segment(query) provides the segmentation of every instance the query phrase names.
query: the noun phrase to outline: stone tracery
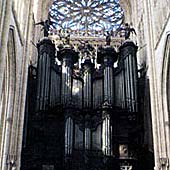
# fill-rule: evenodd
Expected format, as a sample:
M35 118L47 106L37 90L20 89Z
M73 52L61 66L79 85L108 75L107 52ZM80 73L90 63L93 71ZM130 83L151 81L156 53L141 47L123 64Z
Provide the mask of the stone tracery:
M66 0L62 1L58 0L55 0L49 11L51 18L52 21L54 21L53 28L59 29L63 29L80 30L86 32L84 33L92 34L92 30L98 31L107 30L115 30L119 28L123 21L123 17L124 17L123 11L119 3L119 0L107 0L103 1L103 0L98 1L84 0L78 1L80 0Z

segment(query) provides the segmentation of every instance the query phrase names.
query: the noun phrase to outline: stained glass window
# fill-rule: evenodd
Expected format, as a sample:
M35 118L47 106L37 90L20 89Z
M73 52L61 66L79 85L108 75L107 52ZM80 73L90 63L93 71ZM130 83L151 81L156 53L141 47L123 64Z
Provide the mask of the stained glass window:
M121 25L123 21L124 14L119 2L119 0L54 0L54 1L49 11L50 16L51 20L53 23L52 27L58 30L63 29L78 30L86 32L99 31L109 31L118 29Z

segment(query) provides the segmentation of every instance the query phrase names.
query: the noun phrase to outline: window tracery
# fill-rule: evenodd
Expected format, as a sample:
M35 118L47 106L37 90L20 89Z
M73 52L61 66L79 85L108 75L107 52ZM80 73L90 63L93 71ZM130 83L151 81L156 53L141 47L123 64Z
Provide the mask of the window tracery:
M108 31L117 30L121 25L123 21L124 15L123 11L120 5L119 0L61 0L54 0L54 1L49 11L50 18L53 23L52 25L52 29L58 29L56 30L64 29L68 29L73 31L77 30L82 31L86 34L90 35L94 31L103 31L107 30Z

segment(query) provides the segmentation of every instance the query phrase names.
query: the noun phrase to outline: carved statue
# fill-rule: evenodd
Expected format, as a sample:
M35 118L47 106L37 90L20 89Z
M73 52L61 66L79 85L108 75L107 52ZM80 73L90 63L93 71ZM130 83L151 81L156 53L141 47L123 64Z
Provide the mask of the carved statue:
M10 170L16 170L16 164L14 160L11 160L10 165Z
M49 29L52 22L48 19L47 20L36 23L35 25L39 25L43 26L41 30L44 30L44 37L48 37L49 33Z
M134 33L136 36L136 32L134 28L131 28L129 24L127 23L125 23L125 27L123 29L125 32L125 40L129 39L130 35L130 33Z
M111 35L109 31L107 31L106 40L106 45L110 45L111 43Z
M59 33L60 40L63 42L63 45L70 45L70 34L68 30L66 31L64 31L60 30Z
M89 41L84 41L86 42L81 42L81 44L78 48L81 53L83 54L83 58L85 59L89 59L93 58L94 53L93 55L94 51L94 47L87 42Z

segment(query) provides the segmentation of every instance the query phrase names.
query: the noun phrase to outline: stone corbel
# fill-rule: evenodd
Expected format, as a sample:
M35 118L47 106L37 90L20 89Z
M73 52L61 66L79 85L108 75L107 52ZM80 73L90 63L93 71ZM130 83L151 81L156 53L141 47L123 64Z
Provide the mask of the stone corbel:
M162 169L170 167L169 166L169 159L166 157L161 157L159 160L159 169Z
M15 155L8 155L7 160L7 165L9 166L9 170L16 170L17 166L16 167L17 156Z

